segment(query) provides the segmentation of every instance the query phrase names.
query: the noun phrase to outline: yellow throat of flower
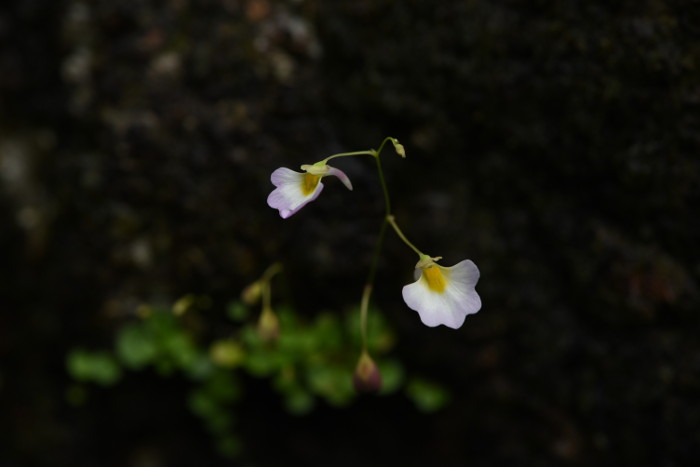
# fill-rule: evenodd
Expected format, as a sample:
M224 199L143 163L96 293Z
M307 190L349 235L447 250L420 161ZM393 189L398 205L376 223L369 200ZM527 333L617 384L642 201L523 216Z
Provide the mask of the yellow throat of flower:
M321 175L316 175L309 173L305 173L303 178L302 187L301 185L302 192L305 196L309 196L316 188L321 178Z
M427 268L423 270L423 276L427 282L429 288L433 291L439 293L444 293L446 285L446 281L439 267L435 265Z

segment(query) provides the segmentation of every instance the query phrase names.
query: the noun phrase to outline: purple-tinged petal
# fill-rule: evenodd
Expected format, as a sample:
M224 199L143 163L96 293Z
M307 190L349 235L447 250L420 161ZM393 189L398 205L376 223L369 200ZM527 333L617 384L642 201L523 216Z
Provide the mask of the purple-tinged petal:
M328 166L327 176L335 176L340 179L340 180L348 189L352 191L353 189L352 185L350 180L344 172L334 167Z
M271 181L274 186L278 187L284 184L298 181L299 177L304 174L297 172L285 167L280 167L274 171L271 175Z

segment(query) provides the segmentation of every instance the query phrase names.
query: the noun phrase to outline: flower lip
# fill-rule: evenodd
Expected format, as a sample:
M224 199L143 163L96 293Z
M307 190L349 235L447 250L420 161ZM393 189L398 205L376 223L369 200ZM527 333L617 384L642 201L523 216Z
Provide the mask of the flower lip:
M404 300L409 307L418 312L421 320L424 324L431 327L442 325L455 329L461 327L467 315L478 312L481 307L481 299L474 288L479 278L479 270L471 260L464 260L451 267L444 267L434 263L440 258L433 258L423 255L417 265L420 275L416 282L404 286L402 293Z
M301 188L304 196L309 196L313 194L321 180L322 176L308 173L303 174Z
M430 289L431 290L438 293L444 293L446 286L446 281L444 276L440 270L440 267L436 265L436 266L429 267L423 270L423 275Z

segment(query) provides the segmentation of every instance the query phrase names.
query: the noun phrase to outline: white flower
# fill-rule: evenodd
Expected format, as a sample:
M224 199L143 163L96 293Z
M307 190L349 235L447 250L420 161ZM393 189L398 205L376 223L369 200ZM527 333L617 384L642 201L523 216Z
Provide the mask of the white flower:
M302 165L301 169L305 171L301 173L284 167L276 169L271 176L271 181L276 188L268 196L267 202L270 207L279 210L281 218L288 218L304 206L318 197L324 186L320 179L326 176L336 176L348 189L352 191L352 184L344 172L321 161L312 165Z
M409 307L418 312L421 320L427 326L434 327L441 324L454 329L461 327L467 315L478 312L481 307L481 299L475 290L475 286L479 278L479 271L476 265L470 260L464 260L451 267L441 267L434 262L441 258L434 258L424 255L416 266L416 270L419 274L418 281L403 287L402 293L404 300Z

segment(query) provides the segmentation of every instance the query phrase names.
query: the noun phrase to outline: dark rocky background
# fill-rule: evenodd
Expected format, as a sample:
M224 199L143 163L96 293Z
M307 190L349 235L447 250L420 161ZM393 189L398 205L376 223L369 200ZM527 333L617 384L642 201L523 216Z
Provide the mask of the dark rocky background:
M689 465L700 457L700 290L700 154L700 4L692 1L345 0L331 1L206 0L134 1L22 0L0 5L0 224L0 466L332 465ZM345 309L358 301L383 207L371 159L344 159L336 163L353 178L352 194L330 179L322 197L286 222L265 204L271 171L280 166L298 167L334 153L376 147L385 136L395 136L407 147L406 161L387 152L383 160L398 220L416 244L448 265L468 257L480 266L483 309L459 330L425 328L400 299L400 287L411 280L414 255L389 235L373 297L399 338L395 353L408 368L445 383L452 392L452 404L434 414L421 414L403 397L361 398L345 410L321 406L306 417L289 416L265 382L253 381L236 416L245 448L237 461L226 461L212 448L207 434L182 402L185 382L146 374L131 376L115 388L97 389L85 407L67 404L65 355L73 346L108 347L116 328L141 302L167 302L187 293L207 294L215 304L227 302L276 259L287 267L285 298L303 315Z

